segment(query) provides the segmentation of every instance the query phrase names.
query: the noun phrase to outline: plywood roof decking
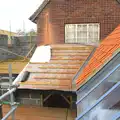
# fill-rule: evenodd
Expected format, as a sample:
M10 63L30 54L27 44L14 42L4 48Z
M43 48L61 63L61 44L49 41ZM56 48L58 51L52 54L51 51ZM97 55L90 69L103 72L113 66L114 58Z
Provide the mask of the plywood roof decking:
M78 45L70 44L72 45L64 44L62 45L51 45L52 51L52 56L50 62L46 63L30 63L27 68L27 69L25 70L30 72L30 75L27 81L23 83L21 83L20 89L34 89L51 90L56 90L71 91L72 86L72 79L75 75L81 66L87 58L93 49L95 47L91 46Z
M8 65L11 64L12 64L12 73L15 74L19 74L21 72L28 62L28 60L22 61L24 60L16 59L12 59L14 60L9 60L1 61L0 64L0 74L8 74Z
M86 67L84 69L79 77L77 81L77 88L78 88L82 85L89 80L89 78L93 76L102 66L103 68L103 65L111 59L113 55L116 51L116 50L120 48L120 25L106 38L105 38L98 48L97 47L96 51Z
M16 111L15 114L15 120L74 120L76 116L76 112L72 110L72 111L68 109L60 108L51 108L43 107L27 106L19 106ZM4 105L3 108L3 113L4 115L9 111L10 107L6 105ZM8 120L11 120L11 117L9 117Z

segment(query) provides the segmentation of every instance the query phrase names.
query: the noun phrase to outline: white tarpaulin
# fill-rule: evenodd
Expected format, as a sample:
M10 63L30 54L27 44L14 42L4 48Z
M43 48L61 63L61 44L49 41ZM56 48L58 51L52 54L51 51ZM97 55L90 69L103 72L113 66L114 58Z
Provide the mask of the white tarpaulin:
M37 62L35 63L40 62L49 62L51 58L51 47L49 46L40 46L38 47L37 47L30 61L31 62Z
M30 58L30 62L37 62L35 63L40 62L49 62L51 58L51 47L49 46L41 46L37 47L31 59ZM14 81L13 84L14 86L18 81L19 83L22 79L22 77L24 73L25 72L27 67L29 64L30 63L28 63L17 77Z

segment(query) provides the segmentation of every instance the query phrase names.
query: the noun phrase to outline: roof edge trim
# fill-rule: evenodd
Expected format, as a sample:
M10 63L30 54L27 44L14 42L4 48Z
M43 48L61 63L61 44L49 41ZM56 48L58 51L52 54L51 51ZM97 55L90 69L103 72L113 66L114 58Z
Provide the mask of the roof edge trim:
M32 22L36 23L36 21L35 21L38 15L42 12L45 7L50 1L51 0L44 0L40 6L38 8L29 18L29 20L33 21Z
M86 82L84 82L78 87L77 87L76 91L80 91L78 90L83 86L95 75L106 65L111 61L109 60L112 60L116 55L120 53L120 49L118 48L108 60L98 69L88 77L85 81Z

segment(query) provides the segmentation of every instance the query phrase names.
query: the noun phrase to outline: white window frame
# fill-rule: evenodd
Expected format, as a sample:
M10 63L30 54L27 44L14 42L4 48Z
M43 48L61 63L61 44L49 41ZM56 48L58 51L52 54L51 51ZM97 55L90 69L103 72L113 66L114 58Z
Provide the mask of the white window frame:
M66 24L65 27L65 43L79 43L86 44L90 44L94 45L95 44L99 44L100 36L100 24L98 23L86 23L86 24ZM86 41L78 41L79 37L78 39L78 31L79 33L78 28L79 25L81 26L85 26L86 25L87 29L86 31L82 31L82 32L86 32L87 33L86 37L83 37L83 39L86 39ZM70 26L74 28L75 26L74 32L73 30L73 34L74 38L70 38L70 40L68 36L69 32L67 34L67 30L70 29L68 27ZM98 26L97 27L96 31L95 29L95 27L92 27L94 28L90 31L89 32L90 26ZM91 38L92 39L94 40L90 40L89 34L90 36L90 32L93 32L92 36L93 34L93 38ZM94 33L95 35L95 32L97 32L97 37L95 37ZM81 40L82 38L82 37L80 38ZM71 30L70 33L72 30L71 28ZM84 29L83 27L82 29Z

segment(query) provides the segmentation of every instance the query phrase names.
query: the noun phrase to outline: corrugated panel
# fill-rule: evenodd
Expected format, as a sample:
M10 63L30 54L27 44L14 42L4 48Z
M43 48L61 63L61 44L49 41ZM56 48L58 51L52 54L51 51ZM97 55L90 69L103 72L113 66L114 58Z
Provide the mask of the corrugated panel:
M66 44L62 45L53 45L51 46L52 50L52 54L50 62L44 63L30 63L27 68L26 70L30 72L31 72L29 77L27 81L21 84L20 88L23 89L23 88L32 89L45 89L50 90L48 89L56 90L71 91L72 85L72 80L74 76L84 62L86 60L93 48L92 46L74 45L75 44L71 45Z
M77 88L79 88L82 84L86 82L87 78L91 76L97 72L97 70L101 68L103 64L104 65L106 62L110 61L109 60L112 56L116 50L120 48L120 25L106 38L105 38L98 48L97 47L96 51L86 67L84 69L82 72L82 73L79 77L77 81Z

